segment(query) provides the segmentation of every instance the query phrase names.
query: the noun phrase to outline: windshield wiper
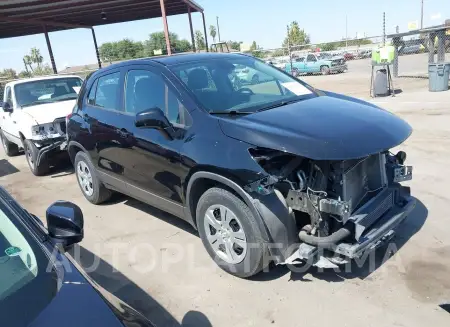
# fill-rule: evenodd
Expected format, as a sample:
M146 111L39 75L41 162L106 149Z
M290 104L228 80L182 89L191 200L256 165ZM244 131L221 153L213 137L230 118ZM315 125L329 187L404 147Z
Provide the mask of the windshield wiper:
M229 116L238 115L246 115L254 113L255 112L248 112L242 111L233 110L229 111L213 111L209 112L210 114L215 115L222 115L220 114L227 115L231 115Z
M304 99L293 99L295 100L283 101L279 102L265 107L263 107L257 110L257 112L259 112L276 108L280 107L303 100Z
M52 102L50 101L44 101L40 100L42 101L35 101L27 104L21 105L22 108L25 107L36 105L44 104Z

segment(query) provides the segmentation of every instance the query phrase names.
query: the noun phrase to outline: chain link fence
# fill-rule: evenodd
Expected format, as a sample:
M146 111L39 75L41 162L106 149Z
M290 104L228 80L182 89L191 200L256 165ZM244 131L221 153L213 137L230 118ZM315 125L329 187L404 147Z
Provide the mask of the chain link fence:
M445 62L450 62L450 26L445 30L433 30L429 32L413 32L393 34L385 36L377 36L299 45L292 45L288 47L272 49L258 49L247 52L271 64L294 75L323 74L339 73L347 70L353 74L371 76L372 52L378 48L391 45L395 50L395 57L393 65L393 77L428 77L428 63ZM347 67L335 67L342 66L342 59Z

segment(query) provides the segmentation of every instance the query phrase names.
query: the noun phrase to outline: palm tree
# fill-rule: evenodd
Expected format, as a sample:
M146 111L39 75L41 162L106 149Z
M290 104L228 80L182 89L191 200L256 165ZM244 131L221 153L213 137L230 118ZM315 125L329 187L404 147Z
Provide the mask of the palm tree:
M25 68L28 73L28 68L27 68L29 65L30 70L33 72L32 64L33 62L30 56L31 55L25 55L23 59L23 60L25 67Z
M32 48L31 51L31 58L32 62L37 64L38 68L40 68L43 61L43 57L40 53L40 50L36 48Z
M202 50L206 48L205 44L205 40L201 31L197 30L196 30L194 34L195 34L195 40L196 46L198 50Z
M215 42L215 38L217 34L216 29L217 28L213 25L210 25L209 29L211 37L213 38L214 44Z

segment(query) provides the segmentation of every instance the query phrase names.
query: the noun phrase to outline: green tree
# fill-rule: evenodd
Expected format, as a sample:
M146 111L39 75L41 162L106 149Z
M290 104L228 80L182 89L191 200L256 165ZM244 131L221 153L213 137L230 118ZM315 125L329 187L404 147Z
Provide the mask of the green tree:
M253 51L257 50L258 48L258 47L255 41L253 41L251 47L250 45L250 50Z
M29 72L28 71L28 66L32 72L33 69L32 66L32 61L30 56L29 55L25 55L23 59L24 64L25 68L25 71Z
M143 50L145 56L154 56L154 50L161 50L163 54L167 54L166 42L164 32L156 32L149 35L149 39L144 42L144 52ZM176 53L179 52L183 52L190 51L192 48L191 44L185 39L180 40L176 33L169 32L169 39L171 47L172 52Z
M226 43L228 43L228 47L231 49L232 49L240 51L240 44L244 42L241 41L237 42L238 41L231 41L231 40Z
M278 49L274 50L271 54L271 56L276 57L284 56L287 55L287 51L284 49Z
M21 71L18 75L19 78L28 78L32 77L32 76L31 72L30 72L26 70L27 71Z
M216 27L214 25L210 25L209 30L210 34L213 39L214 44L215 42L215 38L217 34Z
M37 67L41 67L41 66L43 62L43 57L40 52L40 50L34 47L31 50L30 54L30 58L32 62L33 63L37 65Z
M128 59L139 58L144 56L144 44L138 41L136 42L127 38L120 41L114 42L108 42L101 45L99 49L100 57L104 62L110 62L120 60L124 60Z
M0 79L7 80L17 79L17 74L15 70L10 68L8 68L0 71Z
M333 51L337 49L337 47L338 43L334 42L335 43L331 42L332 43L327 43L319 44L318 47L323 51Z
M35 68L33 72L33 76L40 76L49 75L53 74L53 69L47 64L46 64Z
M196 30L194 35L196 46L197 49L200 50L206 49L206 46L204 37L200 30Z
M287 47L289 42L290 46L294 46L310 44L310 36L306 33L304 29L300 29L299 25L297 21L294 21L290 24L289 29L289 33L286 37L283 43L283 47Z

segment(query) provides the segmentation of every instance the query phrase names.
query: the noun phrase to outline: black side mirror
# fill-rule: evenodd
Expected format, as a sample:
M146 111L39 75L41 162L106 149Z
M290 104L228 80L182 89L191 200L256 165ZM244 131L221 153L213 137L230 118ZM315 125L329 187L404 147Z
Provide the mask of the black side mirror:
M160 108L156 107L140 112L136 114L135 122L135 126L139 128L149 128L158 129L166 135L172 137L173 132L173 128L171 124Z
M62 201L57 201L48 208L46 212L47 225L49 236L59 243L62 243L65 248L81 241L84 235L83 229L84 223L83 215L81 209L76 205L70 202Z
M13 108L11 106L9 102L4 102L3 101L2 106L4 112L9 112L9 113L13 112Z

